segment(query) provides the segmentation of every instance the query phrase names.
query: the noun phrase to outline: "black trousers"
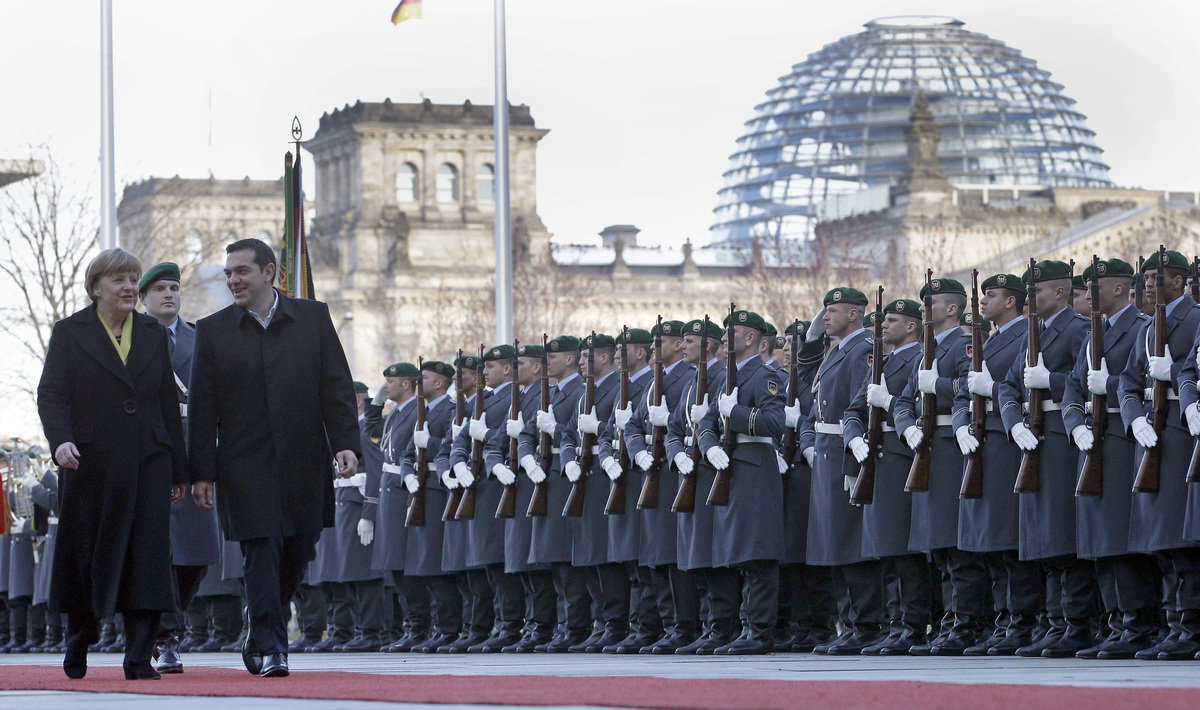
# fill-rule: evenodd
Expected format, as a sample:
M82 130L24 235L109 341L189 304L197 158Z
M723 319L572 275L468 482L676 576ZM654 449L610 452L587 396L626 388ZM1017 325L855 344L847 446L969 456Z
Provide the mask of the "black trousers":
M1178 611L1200 610L1200 547L1186 547L1162 551L1156 553L1160 566L1164 571L1165 582L1164 591L1167 601Z
M573 567L569 562L551 563L552 578L559 605L563 607L564 615L559 621L567 633L588 635L592 624L592 613L590 607L591 602L582 568Z
M403 627L407 630L419 633L424 633L430 629L432 622L432 598L430 594L428 585L421 578L404 575L402 571L393 571L393 579L403 611Z
M838 613L844 627L860 630L865 626L882 624L884 620L883 583L882 565L876 560L866 560L860 562L832 567L835 594L837 599Z
M693 632L698 632L701 627L700 596L695 576L692 571L679 569L676 565L668 565L667 570L675 616L674 622L676 629Z
M162 614L160 621L159 640L172 633L178 634L186 627L185 612L191 604L202 582L208 571L208 566L196 566L172 565L176 609L174 612Z
M458 581L458 588L463 600L463 618L467 631L475 631L487 634L493 627L495 620L494 591L490 583L487 571L483 568L477 568L454 574Z
M1152 557L1141 554L1126 554L1095 559L1097 580L1103 602L1104 609L1109 612L1132 612L1160 606L1161 583L1161 574Z
M494 618L498 625L509 625L519 629L523 624L526 610L525 597L525 590L520 577L516 574L504 572L504 563L499 563L486 565L486 578L492 593L494 612Z
M461 633L463 624L463 600L459 590L455 575L435 575L419 577L426 586L433 601L433 614L434 624L439 634L456 634Z
M933 596L929 571L929 564L924 554L917 553L880 559L885 582L888 615L893 627L901 625L922 631L932 623L933 605Z
M294 595L294 600L297 610L297 625L303 637L310 642L318 642L323 638L327 625L327 602L324 590L321 585L315 585L301 584Z
M385 596L383 579L371 579L344 583L349 602L354 624L362 636L373 637L381 635L385 627L384 622L385 616L384 612Z
M315 558L317 534L296 535L298 536L258 538L240 541L243 558L243 574L246 590L251 642L260 654L287 653L287 623L291 617L290 605L293 595L303 579L307 564Z
M987 566L982 556L977 553L951 548L944 548L931 551L931 558L949 584L943 588L943 605L957 615L974 617L979 616L993 617L995 612L994 600L991 590L991 581Z
M1005 600L1004 608L1010 613L1031 617L1035 616L1046 607L1046 586L1043 573L1038 562L1020 560L1018 550L1001 551L985 553L985 558L989 565L1002 571L1000 578L1004 587L1002 596Z
M717 569L733 571L741 602L739 616L749 626L759 632L773 632L777 621L779 598L779 563L775 560L752 560L727 568ZM721 572L722 576L728 573Z
M740 577L737 569L730 567L720 567L703 569L705 595L708 603L710 624L715 628L726 630L730 628L736 628L740 621L741 601Z
M525 618L527 623L532 622L538 630L547 631L553 629L556 622L556 596L552 572L548 570L534 570L518 574L525 597Z
M1099 592L1096 580L1094 562L1072 555L1064 555L1043 560L1049 580L1057 581L1057 585L1047 584L1048 603L1051 589L1056 585L1059 593L1058 604L1062 616L1067 619L1086 619L1099 614Z

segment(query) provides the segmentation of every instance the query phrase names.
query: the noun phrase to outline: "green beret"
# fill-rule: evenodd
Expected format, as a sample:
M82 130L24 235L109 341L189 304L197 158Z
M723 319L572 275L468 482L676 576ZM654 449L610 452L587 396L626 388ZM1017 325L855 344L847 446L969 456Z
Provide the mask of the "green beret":
M423 371L427 371L450 378L454 377L456 373L456 369L447 363L431 360L423 362L420 369Z
M160 280L170 280L179 282L181 278L179 267L175 263L169 262L161 262L150 267L142 276L138 283L139 294L145 292L150 285Z
M920 291L919 298L923 300L925 297L927 289L931 289L932 295L951 294L960 294L965 296L966 292L962 283L954 279L948 278L934 278L925 286Z
M778 349L784 348L786 344L786 336L777 336L775 340L775 347Z
M369 392L369 387L364 383L360 381L354 381L353 383L355 394L365 394Z
M670 320L668 321L663 321L661 325L661 334L665 336L682 336L685 326L684 322L676 320ZM658 334L659 326L656 324L650 331L652 335Z
M1113 258L1106 261L1099 262L1098 272L1100 277L1113 277L1117 276L1132 277L1135 275L1135 270L1132 264L1123 260L1117 258Z
M794 335L798 324L799 326L799 334L802 338L811 326L811 321L794 321L793 323L788 325L784 330L785 335Z
M684 331L684 335L700 335L704 330L705 319L696 319L685 324ZM724 334L724 330L717 324L709 319L707 333L709 337L721 338Z
M513 346L506 344L498 344L486 350L483 355L483 361L487 362L505 359L511 359L515 353Z
M864 306L868 304L868 299L862 292L856 289L848 287L838 287L829 291L825 296L823 302L825 306L837 303L843 303Z
M1064 279L1070 279L1072 275L1070 265L1064 262L1056 260L1044 260L1036 263L1033 267L1032 278L1036 281L1042 281Z
M765 322L764 334L768 336L774 336L778 335L778 331L774 325L768 322Z
M993 275L984 280L980 285L980 290L985 291L989 289L1002 288L1015 291L1024 292L1026 287L1022 278L1012 274L1002 273Z
M628 336L627 344L649 344L653 343L653 337L649 330L638 328L630 328L627 330ZM620 344L626 334L623 330L621 335L617 336L615 343Z
M727 327L732 317L734 324L749 327L765 334L766 331L766 322L760 315L752 311L744 310L737 310L723 319L722 325Z
M613 336L601 333L588 335L584 338L580 345L581 349L600 348L615 347L616 341Z
M465 355L458 358L456 358L453 364L455 368L461 367L465 370L477 370L480 363L480 360L478 356L470 355Z
M400 362L390 366L383 371L384 377L411 377L418 376L420 373L416 366L410 363L404 362Z
M1181 253L1171 250L1166 250L1166 259L1165 268L1189 269L1190 263ZM1155 251L1144 262L1142 268L1142 272L1153 271L1157 271L1159 256L1159 252Z
M526 357L541 358L544 353L543 345L529 344L531 345L520 345L517 352L519 357Z
M890 302L884 306L883 311L886 314L893 314L911 317L918 320L922 318L920 311L921 305L919 302L911 299L897 299Z
M1077 275L1072 277L1072 285L1073 289L1078 290L1086 290L1087 288L1084 275ZM1085 275L1087 271L1085 268Z
M870 311L864 316L862 320L863 326L869 328L874 327L875 321L875 311Z
M971 311L966 311L960 318L959 324L967 327L971 325L973 316ZM980 319L981 329L985 332L990 332L991 328L991 322L982 318Z
M578 351L580 348L580 340L574 336L568 335L561 335L547 342L547 347L550 352L561 352Z

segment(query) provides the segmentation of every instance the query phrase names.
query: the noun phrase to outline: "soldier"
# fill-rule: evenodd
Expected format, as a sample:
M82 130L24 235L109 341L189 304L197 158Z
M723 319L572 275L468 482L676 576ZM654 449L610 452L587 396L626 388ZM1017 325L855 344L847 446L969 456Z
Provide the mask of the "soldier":
M959 324L963 331L969 335L972 333L972 313L968 310L963 313L960 319ZM984 336L985 341L990 335L992 327L991 322L981 317L980 323Z
M818 370L813 385L814 405L801 422L800 448L813 471L809 506L807 564L831 567L843 633L836 640L815 646L814 652L836 655L857 655L881 639L880 628L883 616L883 581L881 563L862 554L862 508L851 505L846 494L850 482L857 474L859 465L845 450L842 419L852 397L867 375L872 339L862 326L863 311L868 302L866 296L856 289L838 286L825 295L821 332L837 340ZM815 325L808 337L814 338Z
M1076 276L1072 275L1072 300L1071 305L1079 315L1086 318L1091 316L1092 308L1093 307L1089 299L1089 294L1085 275L1080 275Z
M653 596L661 624L670 631L657 641L640 649L639 653L665 655L694 641L699 632L698 617L680 620L674 593L680 576L677 564L677 532L675 516L670 512L671 499L678 486L677 474L665 452L665 434L662 443L664 453L662 462L654 459L655 430L663 431L669 423L670 413L678 408L684 388L695 379L695 367L683 361L682 341L683 321L668 320L652 328L651 335L661 338L662 362L662 404L657 406L653 375L640 396L633 399L633 412L623 431L627 449L635 464L645 474L657 466L659 481L659 497L653 504L639 511L638 565L650 570L650 589L642 592ZM690 605L696 607L695 592L693 588L688 590Z
M895 411L899 396L920 364L920 302L898 298L883 307L882 339L892 350L883 357L881 383L872 385L869 374L846 410L843 419L843 435L848 448L861 465L871 453L866 441L870 406L879 407L884 417L881 447L876 463L873 503L863 507L862 555L867 558L879 558L882 562L892 630L886 638L862 650L862 655L905 655L912 647L928 643L926 631L932 620L932 595L928 562L925 554L910 550L909 533L912 523L912 497L904 489L913 458L912 453L896 435Z
M1130 524L1130 552L1153 553L1164 576L1164 605L1170 633L1162 642L1137 652L1134 657L1145 660L1190 660L1200 647L1200 551L1187 523L1195 487L1185 482L1194 441L1189 432L1200 432L1200 418L1197 413L1195 334L1200 323L1200 308L1185 290L1188 262L1179 252L1168 250L1166 254L1164 293L1168 345L1162 358L1155 357L1153 320L1140 332L1121 376L1120 391L1123 422L1139 446L1133 458L1140 465L1146 448L1157 444L1161 452L1161 475L1157 492L1134 492ZM1167 426L1157 436L1147 416L1150 411L1153 380L1169 381ZM1142 275L1145 280L1145 299L1152 311L1156 302L1156 273L1160 255L1155 253L1143 263Z
M935 639L927 650L934 655L960 655L982 637L990 636L994 609L986 565L979 556L959 549L957 523L963 464L962 454L956 442L951 415L954 399L964 383L971 364L966 350L971 338L957 326L966 304L966 293L961 283L951 278L932 279L921 291L921 299L931 290L932 313L924 313L924 318L932 321L936 342L934 366L930 371L920 368L914 373L896 405L896 427L908 445L915 450L924 434L917 422L918 412L926 394L936 395L936 426L930 446L929 486L927 491L914 493L909 548L929 553L942 578L942 594L947 610L953 613L953 624L944 638ZM926 649L917 645L910 653L918 654Z
M1089 305L1104 318L1101 366L1098 370L1091 370L1091 335L1090 331L1065 387L1063 414L1064 425L1080 453L1080 469L1097 442L1090 419L1092 395L1104 395L1108 412L1100 456L1103 467L1101 495L1076 496L1078 556L1095 561L1097 579L1107 618L1108 638L1102 643L1076 653L1081 658L1131 659L1136 652L1152 646L1156 629L1161 577L1151 557L1128 552L1134 470L1134 445L1119 416L1119 375L1110 374L1108 362L1125 363L1148 319L1130 303L1134 266L1118 259L1097 262L1096 273L1088 265L1082 278L1098 285L1099 301Z
M46 513L46 531L44 539L39 547L39 554L32 603L35 608L40 607L45 611L48 601L50 580L56 544L58 521L58 484L56 475L51 468L46 468L40 480L32 474L28 474L19 483L27 492L33 504ZM62 615L46 611L46 631L44 640L39 647L31 647L30 652L57 652L58 647L64 644Z
M9 531L6 541L9 548L8 589L9 593L8 604L11 634L9 642L0 649L1 653L27 653L31 647L44 641L44 627L37 629L32 618L32 604L36 575L35 553L36 547L35 521L32 515L32 507L16 505L18 497L25 498L26 490L23 486L15 485L2 492L7 496L9 516L13 516L17 510L29 510L28 517L16 517L13 521L5 520L0 522L8 526ZM21 458L23 467L36 465L36 461L30 459L26 451L10 451L10 474L17 465L14 459Z
M1071 297L1070 266L1060 261L1042 261L1034 265L1030 273L1036 297L1036 312L1043 322L1038 366L1026 367L1028 344L1019 353L1004 381L1000 383L1001 415L1013 441L1025 451L1041 447L1040 490L1020 493L1020 555L1023 560L1040 560L1048 578L1047 599L1051 628L1041 640L1017 650L1019 656L1068 657L1092 645L1091 620L1098 612L1094 565L1077 557L1074 491L1078 454L1070 447L1061 412L1065 383L1088 330L1088 321L1078 316L1069 304ZM1034 435L1025 421L1024 403L1028 402L1030 389L1050 390L1043 404L1044 419L1042 438ZM1054 617L1059 603L1065 622Z

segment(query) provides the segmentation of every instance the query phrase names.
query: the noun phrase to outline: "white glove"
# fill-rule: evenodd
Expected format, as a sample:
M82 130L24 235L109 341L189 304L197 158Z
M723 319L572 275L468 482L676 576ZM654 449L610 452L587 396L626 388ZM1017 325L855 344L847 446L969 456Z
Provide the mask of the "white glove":
M531 471L533 469L539 467L536 458L531 454L527 454L520 458L519 465L520 467L527 472Z
M374 536L374 521L365 519L360 519L357 525L357 532L361 546L368 546L372 543Z
M427 421L423 429L416 429L414 426L414 434L413 439L415 447L421 449L426 449L430 439L430 433L429 424Z
M636 453L634 459L635 464L644 472L650 470L653 464L653 455L649 452L644 450Z
M720 446L712 446L705 453L706 458L713 466L718 471L726 469L729 465L730 460L728 456Z
M691 422L697 424L708 414L709 406L709 402L708 395L706 394L702 403L691 405L689 410Z
M664 427L668 425L669 415L669 411L665 397L661 405L650 405L648 408L648 419L652 426L659 427Z
M1022 450L1029 451L1037 448L1039 443L1038 439L1024 422L1020 422L1012 427L1010 433L1013 440Z
M802 455L806 462L810 467L814 467L813 466L815 459L815 448L810 446L803 449L802 451Z
M611 456L604 459L601 464L601 468L612 481L615 481L620 478L623 472L619 463Z
M599 427L599 421L596 413L596 409L594 406L590 412L579 415L577 423L577 428L581 434L589 434L594 435L598 433Z
M557 426L557 422L552 412L539 410L537 415L536 426L540 432L553 436Z
M474 483L474 477L467 463L459 461L454 465L453 470L457 483L465 488Z
M616 429L619 432L624 430L628 422L632 416L632 402L624 408L616 408L614 411L614 421Z
M843 488L846 493L852 491L857 479L857 475L850 475L848 474L843 476Z
M985 360L980 372L976 372L972 371L968 373L968 389L971 394L984 397L990 397L995 383Z
M677 469L682 475L688 475L692 473L694 469L694 464L690 457L684 452L679 452L673 459Z
M458 480L456 479L452 470L449 469L441 473L441 479L444 486L449 490L453 490L459 486Z
M1027 365L1024 371L1024 384L1027 389L1048 389L1050 385L1050 371L1045 367L1043 354L1039 352L1037 365L1031 367Z
M532 454L526 454L520 461L520 465L525 471L528 478L534 483L540 483L545 480L545 473L541 468Z
M374 396L371 401L375 406L380 406L386 403L387 399L386 382L384 384L379 386Z
M1085 425L1081 424L1074 427L1071 433L1071 437L1079 450L1085 452L1091 450L1094 444L1094 433Z
M1087 382L1089 392L1098 395L1107 395L1107 381L1110 375L1107 366L1106 360L1102 358L1100 364L1100 369L1096 370L1088 369Z
M31 473L27 474L21 479L20 484L26 491L32 491L36 486L40 485L40 481ZM364 476L364 484L365 482L365 474Z
M463 429L465 425L452 423L451 425L452 429L452 439L456 440Z
M965 456L977 450L979 443L975 436L971 434L969 427L964 425L957 428L955 431L956 438L961 452Z
M735 386L731 394L721 394L718 399L718 405L721 416L727 418L730 416L734 406L738 404L738 387Z
M1194 403L1185 408L1185 415L1189 431L1193 437L1200 436L1200 406Z
M919 391L925 394L936 394L936 386L938 377L938 373L936 369L931 369L927 370L919 367L918 372L918 387Z
M922 442L923 440L923 432L917 425L910 425L903 433L903 437L910 449L915 451Z
M890 409L890 406L894 398L888 390L886 383L882 382L879 384L869 384L867 387L867 394L866 398L869 405L886 410Z
M488 433L488 427L484 418L475 419L471 417L469 427L469 434L472 440L482 442L486 441Z
M777 465L780 473L782 476L788 472L789 466L780 453L776 452Z
M787 428L796 428L799 426L799 422L801 415L801 408L799 398L793 406L785 406L784 410L785 414L785 424Z
M1170 381L1171 377L1171 368L1173 360L1168 347L1164 346L1164 357L1149 356L1148 373L1154 379L1162 381Z
M581 476L581 469L579 465L576 461L568 461L564 468L564 472L568 480L573 483L578 481Z
M827 310L823 307L814 317L809 330L805 337L805 342L815 342L821 339L825 332L824 316Z
M867 459L870 453L870 448L862 437L853 437L847 445L856 460L860 464Z
M492 474L502 485L507 486L511 485L515 482L516 478L515 474L506 466L502 464L495 464L491 471Z
M417 492L419 485L416 475L412 474L408 474L403 478L403 482L410 494Z
M506 433L509 438L517 438L524 429L523 414L519 412L517 419L510 419L506 420Z
M1155 446L1158 442L1158 437L1148 419L1145 416L1135 419L1131 426L1131 429L1135 439L1143 448L1150 448Z

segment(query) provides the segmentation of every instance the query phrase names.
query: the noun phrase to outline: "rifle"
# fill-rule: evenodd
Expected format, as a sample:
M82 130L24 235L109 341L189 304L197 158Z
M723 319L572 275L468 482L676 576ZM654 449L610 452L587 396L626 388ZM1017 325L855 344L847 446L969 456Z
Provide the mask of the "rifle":
M794 407L798 398L799 379L798 364L800 333L800 322L797 318L793 323L788 371L788 408ZM785 432L783 450L784 459L788 467L788 471L784 474L783 501L786 506L787 498L788 484L798 447L798 435L796 427L788 427Z
M1192 299L1200 304L1200 256L1195 256L1192 267L1192 276L1190 284Z
M459 349L456 364L456 376L455 380L456 398L455 423L460 427L464 425L465 415L465 397L462 378L463 372L461 364L463 351ZM449 491L447 498L447 503L442 516L442 522L453 520L463 497L463 488L460 486Z
M1041 448L1040 442L1044 440L1044 419L1043 404L1047 390L1039 389L1030 389L1028 393L1028 425L1032 433L1039 440L1039 445L1032 450L1024 451L1014 488L1014 493L1036 492L1040 490ZM1030 258L1029 281L1027 285L1028 321L1027 357L1026 365L1031 368L1037 365L1041 351L1040 341L1041 323L1037 310L1036 295L1035 259Z
M650 469L646 471L642 487L637 504L637 509L657 509L659 497L659 482L660 468L666 458L665 445L666 427L657 427L653 428L652 461ZM664 398L664 365L662 355L662 316L658 315L654 339L654 362L653 379L655 406L661 406Z
M546 516L548 504L548 482L544 479L539 483L535 484L532 496L527 511L527 517ZM543 338L543 349L541 358L540 399L540 410L551 412L551 402L548 369L548 359L546 354L548 338L544 333ZM552 435L539 431L539 439L538 448L542 470L548 476L553 464Z
M966 457L963 479L960 489L960 499L980 499L983 494L983 444L986 438L986 397L971 394L971 420L969 432L978 441L978 448ZM973 372L981 372L984 364L983 349L984 336L979 307L978 284L978 270L972 269L971 324L971 356Z
M868 505L873 503L876 468L876 458L882 454L883 426L887 411L870 405L869 410L866 442L869 448L868 456L862 463L850 496L850 502L855 505ZM874 321L873 346L871 369L871 384L878 385L882 381L883 369L883 344L882 340L883 310L882 300L884 289L881 284L878 288Z
M514 420L518 418L521 410L520 384L518 380L519 364L519 341L514 340L513 353L511 360L510 406L509 418ZM511 484L503 486L502 494L494 517L501 518L514 518L516 513L515 509L517 493L517 485L515 481ZM510 437L508 459L514 473L517 468L519 442L515 437Z
M693 465L693 473L679 476L679 487L671 509L674 513L694 513L698 471L702 460L697 434L697 423L692 423L692 446L691 457ZM707 395L707 351L709 318L706 313L701 336L700 354L697 361L697 377L694 404L703 405ZM681 406L687 406L686 402L681 402Z
M614 437L618 445L618 454L617 459L623 474L616 480L611 482L610 491L604 511L605 515L621 515L625 513L627 490L627 474L631 467L623 432L614 430ZM628 337L628 326L623 326L621 349L622 362L620 372L619 408L624 409L629 406L630 388L627 341Z
M580 468L580 478L573 484L563 511L563 517L581 517L583 513L584 499L586 491L587 478L590 474L593 461L592 449L596 444L596 435L584 433L581 437L581 443L577 455ZM585 392L583 400L583 413L590 413L594 407L595 399L595 378L594 374L595 358L594 345L595 333L594 330L588 344L588 372L585 382Z
M1145 449L1133 485L1133 492L1157 493L1159 489L1162 447L1161 438L1168 414L1168 399L1170 383L1155 379L1153 382L1152 409L1150 421L1159 440L1155 446ZM1164 357L1167 341L1166 304L1165 297L1165 269L1166 251L1164 245L1160 245L1158 262L1155 277L1156 289L1153 327L1154 331L1154 356Z
M426 448L415 448L416 452L416 469L415 473L418 483L418 489L411 494L411 499L405 522L405 527L420 527L425 525L426 499L426 482L428 466L428 457ZM419 432L426 427L426 401L423 384L423 375L419 374L417 380L417 419L416 428ZM418 372L423 373L423 358L419 358Z
M722 418L722 445L725 453L730 459L730 463L725 469L717 471L707 499L706 504L714 506L728 506L732 467L732 457L736 444L736 435L730 431L728 419ZM736 310L736 304L731 303L729 316L725 334L726 348L726 380L725 395L732 395L737 385L737 362L734 350L735 340L735 330L733 314Z
M477 493L477 487L484 474L483 467L483 443L472 440L471 467L473 479L472 484L464 489L464 493L456 514L456 520L466 520L473 519L475 513ZM481 343L479 358L477 362L477 381L474 405L474 419L480 419L484 418L485 383L483 371L483 359L484 347Z
M1145 259L1139 255L1138 262L1138 269L1134 284L1135 302L1135 306L1138 311L1144 313L1144 278L1142 269Z
M904 487L905 492L923 492L929 490L929 476L931 461L932 440L936 427L937 395L933 394L921 393L921 414L919 420L919 425L923 434L921 442L914 453L914 460ZM932 270L927 268L924 302L923 327L923 369L930 370L936 367L936 349L937 345L932 318Z
M1103 440L1107 424L1107 395L1091 393L1092 420L1091 427L1095 439L1090 450L1085 453L1076 489L1075 496L1092 496L1101 495L1103 488ZM1092 280L1089 288L1092 302L1090 360L1091 369L1098 370L1103 358L1103 315L1100 308L1099 293L1098 256L1093 255L1092 266Z

